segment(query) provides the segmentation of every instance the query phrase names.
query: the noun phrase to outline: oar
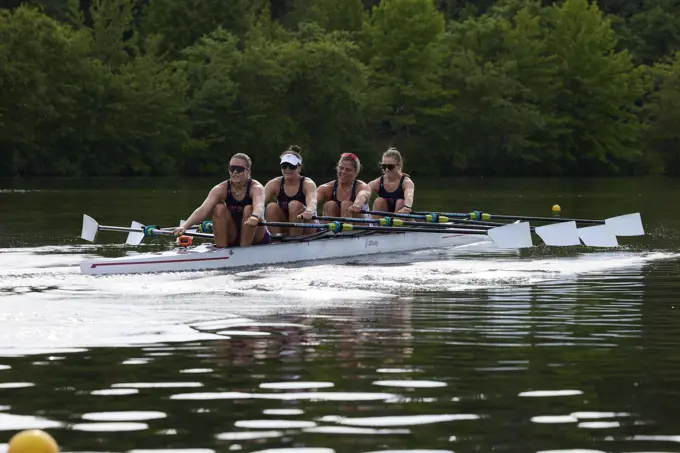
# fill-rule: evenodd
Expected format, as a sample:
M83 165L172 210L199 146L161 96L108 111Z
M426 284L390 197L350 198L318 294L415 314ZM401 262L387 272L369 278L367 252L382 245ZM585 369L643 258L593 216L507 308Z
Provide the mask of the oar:
M582 224L607 225L614 236L641 236L645 234L641 219L640 213L632 213L609 218L603 220L550 217L524 216L491 214L475 211L470 213L458 213L418 212L413 214L419 215L442 216L457 218L465 218L475 220L493 220L491 219L506 220L535 221L542 222L574 222ZM591 233L583 233L588 235ZM603 229L598 230L603 232Z
M358 223L362 223L375 224L383 226L405 226L439 228L462 227L473 229L486 230L492 228L491 226L479 225L453 222L455 223L437 223L419 222L406 220L402 220L397 218L385 217L377 219L367 218L334 217L332 216L318 216L314 215L312 218L325 221L334 221ZM499 224L500 227L505 224ZM298 218L302 218L301 214Z
M393 227L365 225L355 225L348 223L334 222L326 224L295 223L281 222L264 222L260 221L259 225L295 228L313 228L326 229L332 232L360 231L364 230L368 231L383 232L415 232L487 235L495 243L498 248L509 249L532 247L533 243L531 237L530 228L528 223L515 223L493 228L485 231L463 228L423 228L401 227Z
M530 225L526 222L509 224L484 230L469 228L458 228L442 225L423 227L408 227L368 225L355 225L348 223L334 222L322 224L277 222L260 221L259 225L323 229L333 232L360 230L367 230L379 232L421 232L488 235L499 248L520 248L532 246ZM156 236L172 236L172 231L159 229L154 226L145 226L137 222L132 222L131 228L123 227L99 225L91 216L83 215L82 238L89 241L94 241L97 232L101 230L123 232L129 232L126 243L133 245L139 245L145 237ZM566 223L550 225L535 228L535 232L540 236L547 245L580 245L574 223ZM615 238L605 225L580 229L585 233L581 238L586 245L601 247L612 247L618 245ZM206 239L215 239L213 234L186 231L184 235ZM358 219L351 218L350 222Z
M574 221L536 227L530 227L530 231L535 233L543 240L546 245L553 246L580 246L582 240L585 245L595 247L613 247L618 246L615 235L607 228L586 231L582 236ZM448 221L449 217L438 213L422 214L412 214L394 213L379 211L361 211L361 212L374 215L383 215L392 217L405 218L426 219L427 223L432 222L441 222ZM475 225L502 226L507 224L493 222L457 219L453 222L469 222ZM432 226L443 226L438 223L433 223Z
M579 234L583 229L577 230L575 222L564 222L556 224L534 227L530 227L530 231L536 233L547 246L580 246L582 240L585 245L595 247L612 247L619 246L615 236L606 228L591 228L583 232L583 236ZM458 223L461 220L456 220L452 223L441 223L419 222L394 218L387 216L381 219L320 216L314 216L314 218L325 221L375 224L387 227L393 227L397 226L410 227L425 232L427 228L440 230L461 227ZM495 226L503 226L508 224L489 222L479 222L486 225L479 225L474 221L464 224L464 229L483 230L487 231ZM301 223L295 224L284 222L275 223L271 222L260 223L264 225L290 227L301 226L301 228L324 228L316 224ZM206 221L196 225L199 232L212 232L212 222ZM426 217L416 215L398 214L400 217L410 218ZM435 216L433 220L442 221L448 218ZM377 211L371 211L396 216L397 214ZM143 237L139 237L140 242Z
M502 226L506 223L484 221L482 220L473 220L461 218L457 218L454 216L441 215L437 213L414 213L408 214L379 211L361 210L360 213L379 216L390 217L425 220L428 223L447 223L455 219L456 222L470 224L493 226ZM453 219L448 218L453 216Z
M308 228L323 229L333 232L342 232L367 230L379 232L418 232L464 234L488 235L499 248L510 248L514 249L533 246L529 230L529 225L525 223L506 225L483 231L469 228L436 228L388 227L354 225L347 223L335 222L323 224L277 222L260 221L258 225L297 228ZM170 231L157 229L153 227L145 226L141 237L155 235L172 235ZM213 238L212 234L186 232L185 235L206 238ZM119 229L124 231L132 230L138 235L140 230L136 229ZM89 218L92 222L96 223L93 219Z
M90 242L94 241L98 231L129 232L126 243L132 245L139 245L144 237L157 236L172 236L172 231L159 229L154 226L145 226L137 222L133 221L131 227L123 227L100 225L90 216L84 214L81 237ZM213 239L213 235L209 234L193 232L185 232L184 235L206 239Z

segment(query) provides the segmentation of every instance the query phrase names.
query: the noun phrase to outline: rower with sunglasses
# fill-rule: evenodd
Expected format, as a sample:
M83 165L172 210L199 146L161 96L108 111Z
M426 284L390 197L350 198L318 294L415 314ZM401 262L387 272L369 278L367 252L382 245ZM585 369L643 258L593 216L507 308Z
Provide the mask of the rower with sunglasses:
M229 179L213 187L204 201L181 226L172 231L174 235L180 236L192 225L200 223L212 213L213 228L215 247L249 246L255 244L265 244L271 242L270 234L265 226L258 224L264 217L264 188L258 181L251 179L251 159L246 154L238 153L231 158L229 165Z
M266 220L274 222L287 222L298 223L300 214L305 223L310 223L317 210L317 203L316 184L309 178L301 175L302 163L301 148L292 144L280 157L280 164L282 175L271 180L265 185L265 199L267 203L265 214ZM272 234L282 234L296 236L310 234L315 230L311 228L296 228L270 227Z
M372 192L379 196L373 201L373 211L406 213L407 214L411 212L413 203L415 186L413 182L407 174L402 173L402 157L399 151L395 148L390 148L383 154L381 165L383 175L369 183Z
M368 210L368 202L371 196L371 191L369 186L364 182L356 179L361 169L361 165L357 156L352 153L343 153L340 158L337 164L337 179L322 185L317 189L317 200L324 201L323 208L323 216L361 217L360 211L364 210Z

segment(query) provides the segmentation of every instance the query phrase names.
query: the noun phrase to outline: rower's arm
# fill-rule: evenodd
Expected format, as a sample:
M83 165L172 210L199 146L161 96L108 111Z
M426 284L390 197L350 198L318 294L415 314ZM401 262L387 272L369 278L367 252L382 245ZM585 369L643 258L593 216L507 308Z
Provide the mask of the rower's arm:
M274 178L267 183L264 188L264 203L267 204L272 201L276 201L276 193L277 189L280 185L278 178Z
M371 197L371 190L368 184L364 182L357 182L357 192L354 203L353 202L354 206L363 209L366 204L370 201Z
M187 229L192 225L199 223L209 217L215 205L223 200L221 198L225 191L221 185L217 185L210 190L210 191L203 203L197 208L194 211L184 223L181 227Z
M331 199L332 191L331 187L333 186L328 183L327 183L318 187L316 191L317 201L317 203L322 203Z
M376 178L378 179L375 179L368 184L370 189L372 193L377 193L379 192L380 182L379 184L380 178Z
M413 182L410 178L405 178L403 184L403 188L405 196L404 200L405 202L405 207L411 209L413 205L414 197L415 186Z
M308 210L317 215L317 188L315 182L309 178L307 176L304 181L305 201L307 211Z
M253 180L251 187L250 195L253 202L253 208L251 216L257 216L260 220L264 220L265 205L264 207L265 196L264 194L265 192L263 186L258 182Z

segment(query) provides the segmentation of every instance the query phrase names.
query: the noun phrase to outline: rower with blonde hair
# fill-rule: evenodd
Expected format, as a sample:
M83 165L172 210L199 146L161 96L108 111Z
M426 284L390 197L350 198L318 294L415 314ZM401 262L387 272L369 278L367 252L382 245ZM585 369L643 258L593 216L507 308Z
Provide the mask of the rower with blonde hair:
M415 185L408 175L402 172L402 166L403 160L399 151L392 147L383 153L382 160L380 164L383 174L382 176L372 181L368 184L372 193L376 193L378 196L373 203L373 211L377 211L397 213L411 213L414 196Z
M252 162L249 156L243 153L235 153L230 160L228 170L230 178L214 186L209 192L205 200L189 217L180 227L174 229L173 234L177 236L183 235L192 225L200 223L212 214L212 224L214 232L215 247L249 246L255 244L265 244L271 242L270 234L265 226L259 224L264 218L264 190L262 185L251 177Z

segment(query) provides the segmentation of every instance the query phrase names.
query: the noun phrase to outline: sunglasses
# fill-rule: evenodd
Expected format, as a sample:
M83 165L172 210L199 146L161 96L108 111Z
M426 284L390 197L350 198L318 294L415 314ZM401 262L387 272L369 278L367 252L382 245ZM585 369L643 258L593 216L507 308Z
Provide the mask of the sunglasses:
M229 172L232 173L242 173L246 171L247 169L246 167L238 165L232 165L230 166L229 167Z
M297 166L287 162L285 162L280 165L280 166L282 170L294 170L298 167Z
M382 169L385 170L392 170L397 166L394 164L381 164Z

